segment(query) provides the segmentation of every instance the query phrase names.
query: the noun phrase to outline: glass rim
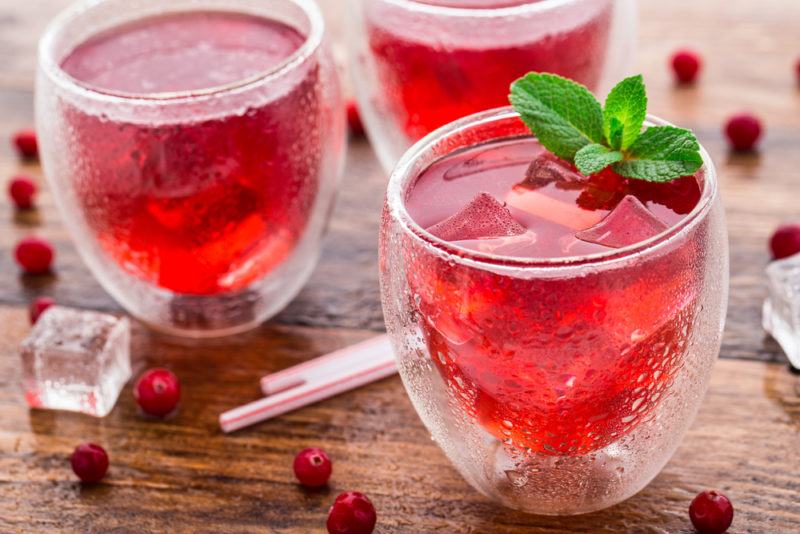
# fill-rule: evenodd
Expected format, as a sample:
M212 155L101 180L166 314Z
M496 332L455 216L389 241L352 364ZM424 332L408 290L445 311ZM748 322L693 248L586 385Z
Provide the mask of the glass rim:
M245 91L260 84L266 83L283 75L303 63L321 47L325 26L321 11L314 0L278 0L297 5L309 20L309 30L302 44L286 59L274 67L247 77L224 84L200 89L142 94L121 91L105 90L91 84L82 82L65 72L55 57L55 40L67 28L85 14L98 6L114 0L82 0L61 11L47 26L39 42L38 53L39 67L57 85L63 89L97 101L108 102L151 104L196 101L211 97ZM170 14L197 11L190 6L180 7L172 9L166 3L164 14ZM217 11L232 13L243 13L234 6L227 5ZM139 19L133 18L130 22Z
M409 183L419 175L412 174L413 166L418 159L431 151L436 143L463 130L519 116L509 105L473 114L448 124L432 132L417 142L404 154L390 175L386 199L389 216L402 225L404 233L409 234L428 248L454 262L481 269L549 269L599 265L628 259L652 252L687 233L689 227L706 216L718 194L718 185L716 169L706 149L701 144L700 151L703 161L703 189L697 205L679 222L650 238L622 248L591 254L553 258L525 258L488 253L462 247L434 236L419 225L410 215L407 209L405 196ZM650 125L672 125L666 121L648 114L645 123ZM520 137L510 134L507 138Z
M543 12L581 1L582 0L531 0L515 5L496 7L467 7L429 4L418 0L383 0L384 2L424 14L459 17L477 17L481 18L502 17Z

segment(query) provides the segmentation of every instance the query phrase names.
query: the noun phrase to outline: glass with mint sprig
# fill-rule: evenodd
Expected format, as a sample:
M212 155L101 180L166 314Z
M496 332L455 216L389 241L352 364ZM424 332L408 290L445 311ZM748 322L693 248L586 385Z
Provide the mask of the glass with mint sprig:
M626 78L614 87L607 97L604 108L586 87L576 82L556 75L544 73L530 73L512 83L509 99L513 107L545 148L560 158L574 164L581 173L587 176L595 174L609 167L622 177L655 182L667 182L694 174L703 164L699 143L691 131L673 126L652 126L643 130L647 105L646 89L641 75Z

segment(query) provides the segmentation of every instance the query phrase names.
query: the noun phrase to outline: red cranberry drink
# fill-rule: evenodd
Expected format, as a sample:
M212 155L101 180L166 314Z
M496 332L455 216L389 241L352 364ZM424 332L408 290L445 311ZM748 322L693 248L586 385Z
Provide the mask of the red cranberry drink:
M371 142L388 172L412 143L443 125L470 114L506 105L509 84L529 71L554 73L577 81L596 91L607 91L610 82L628 70L635 43L636 0L351 0L357 9L355 21L358 32L352 42L352 67L361 83L356 87L361 111Z
M612 284L593 284L590 276L565 280L503 280L503 276L486 272L477 277L461 265L450 265L434 256L423 256L408 280L421 299L419 306L425 320L421 327L432 358L454 396L493 436L537 452L561 455L582 454L607 446L645 420L679 367L689 338L697 296L697 275L680 267L693 259L691 246L657 261L631 265L623 278ZM448 155L425 169L407 191L406 206L411 217L431 235L457 247L499 257L495 261L562 259L608 253L642 242L678 224L693 210L701 196L700 176L690 176L664 184L624 178L609 169L588 178L548 152L533 138L489 142Z
M64 166L70 169L71 210L81 213L77 226L98 245L91 248L95 263L113 263L116 277L130 276L134 285L177 296L168 305L166 321L176 327L203 330L222 329L227 321L208 315L239 314L232 322L250 322L276 311L296 292L313 264L319 235L330 203L343 137L337 88L326 52L319 49L321 25L316 8L306 0L270 0L254 11L220 1L220 10L199 11L190 7L163 12L164 3L148 0L141 17L126 9L129 20L91 32L56 57L58 76L65 77L77 96L59 101L57 111L66 140ZM252 295L268 288L277 292L260 311ZM112 11L117 0L103 0L96 9ZM142 299L111 289L120 300L134 302ZM202 297L214 297L213 311L203 311ZM138 312L154 324L164 323L144 311ZM283 277L297 277L289 283L269 280Z
M601 76L609 39L613 7L612 0L584 2L586 8L566 22L555 13L549 19L532 23L521 20L519 26L528 30L517 33L509 31L493 31L475 24L471 30L444 39L435 31L421 31L416 22L420 14L400 11L389 2L378 2L368 12L367 28L369 43L379 80L379 89L386 97L386 107L409 138L418 139L437 128L469 114L506 105L510 82L531 70L555 73L575 80L595 89ZM533 3L525 0L424 0L417 3L454 9L494 10Z
M719 345L726 292L726 249L713 172L691 132L653 121L644 126L646 97L640 77L629 78L613 90L603 109L584 87L556 76L533 74L514 82L511 98L516 110L490 111L459 121L418 144L401 162L390 183L381 241L382 292L387 323L407 389L425 424L453 462L474 486L509 506L537 513L560 514L580 513L608 506L638 491L660 470L678 443L702 397Z
M90 226L108 255L131 274L174 292L205 296L243 288L281 263L293 249L304 230L318 191L319 137L312 136L297 155L286 149L313 129L319 101L313 90L319 74L312 67L298 83L277 99L245 113L165 125L114 121L76 109L66 111L75 136L75 157L86 162L75 182ZM217 12L191 12L143 19L96 35L74 49L61 63L64 71L83 83L103 91L147 97L151 94L201 90L242 80L280 65L302 45L305 37L296 29L280 22L254 16Z

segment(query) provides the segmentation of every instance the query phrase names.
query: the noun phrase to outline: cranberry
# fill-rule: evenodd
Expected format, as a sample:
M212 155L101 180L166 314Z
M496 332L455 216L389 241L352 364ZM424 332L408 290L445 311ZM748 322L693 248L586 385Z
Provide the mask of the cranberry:
M722 494L715 491L705 491L698 494L693 500L689 508L689 513L691 521L694 526L700 534L721 534L727 531L731 524L733 519L734 511L731 503L727 497Z
M43 274L49 272L54 256L54 251L52 245L44 239L33 237L22 239L17 245L15 251L16 260L26 273L31 274Z
M158 417L164 417L172 413L176 408L180 399L180 384L176 375L167 369L155 368L146 371L139 377L134 387L134 398L144 413Z
M795 66L795 72L797 79L798 83L800 83L800 58L797 59Z
M796 224L780 226L773 234L770 241L770 247L773 259L782 259L800 253L800 225Z
M679 83L689 84L695 81L702 66L701 58L697 53L691 50L685 49L676 52L672 55L671 64L676 78Z
M376 513L372 502L364 495L358 492L345 492L337 496L329 512L327 527L329 534L372 534L376 523Z
M353 135L360 136L364 135L365 130L362 122L356 102L351 100L347 104L347 120L350 131Z
M35 324L38 320L42 313L47 309L55 304L55 300L49 297L39 297L32 301L29 307L29 315L31 324Z
M33 159L38 157L38 144L35 131L28 129L16 132L13 137L13 143L21 157L27 159Z
M762 133L762 128L761 121L756 117L750 114L744 113L730 117L725 127L725 132L733 149L737 151L749 151L753 150Z
M34 198L37 192L37 186L28 176L17 176L12 179L8 187L9 194L16 207L20 209L28 209L34 206Z
M298 453L295 458L293 464L293 469L296 477L303 486L315 488L326 484L331 476L332 468L332 464L326 453L321 448L306 448Z
M89 483L96 483L103 479L109 467L109 459L105 450L99 445L92 443L85 443L76 447L71 457L71 465L74 472L82 482Z

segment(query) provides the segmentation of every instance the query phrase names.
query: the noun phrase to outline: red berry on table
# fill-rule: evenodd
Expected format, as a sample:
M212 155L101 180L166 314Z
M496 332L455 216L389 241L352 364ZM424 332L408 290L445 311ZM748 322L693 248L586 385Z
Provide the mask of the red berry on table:
M38 143L35 131L33 130L27 129L25 130L20 130L13 135L13 143L21 157L27 159L33 159L38 157Z
M351 100L347 104L346 111L347 109L347 120L350 131L353 135L357 135L359 136L364 134L364 127L362 122L360 116L356 102Z
M37 186L28 176L16 176L10 181L8 189L9 195L17 208L22 209L28 209L34 206L34 198L37 192Z
M108 469L109 463L109 459L105 450L99 445L91 443L85 443L76 447L71 457L71 465L74 472L82 482L89 483L96 483L103 479Z
M137 403L144 413L158 417L164 417L172 413L176 408L180 399L180 384L176 375L167 369L159 368L154 368L146 371L139 377L134 387L134 396Z
M306 448L298 453L295 458L293 464L293 469L296 477L303 486L314 488L323 486L327 483L331 475L332 469L332 465L331 461L325 452L319 448Z
M52 245L47 241L41 238L30 237L22 240L18 243L15 249L15 257L18 263L27 274L32 274L36 275L46 273L50 270L54 256L54 251Z
M329 534L372 534L377 520L375 509L371 501L364 494L357 492L345 492L337 496L329 512L327 527Z
M43 312L47 309L55 304L55 300L49 297L38 297L33 301L32 301L29 307L29 314L30 322L32 325L36 323Z
M796 224L782 225L774 232L770 240L770 247L773 259L782 259L800 253L800 225Z
M747 113L732 116L727 122L725 128L725 132L733 149L737 151L749 151L753 150L762 133L762 125L760 120L756 117Z
M699 73L702 66L702 62L699 54L691 50L683 49L674 53L671 58L671 65L677 81L680 83L688 84L695 81Z
M692 524L700 534L721 534L727 531L733 520L734 511L731 503L727 497L722 494L715 491L705 491L698 494L693 500L689 508L689 513Z

